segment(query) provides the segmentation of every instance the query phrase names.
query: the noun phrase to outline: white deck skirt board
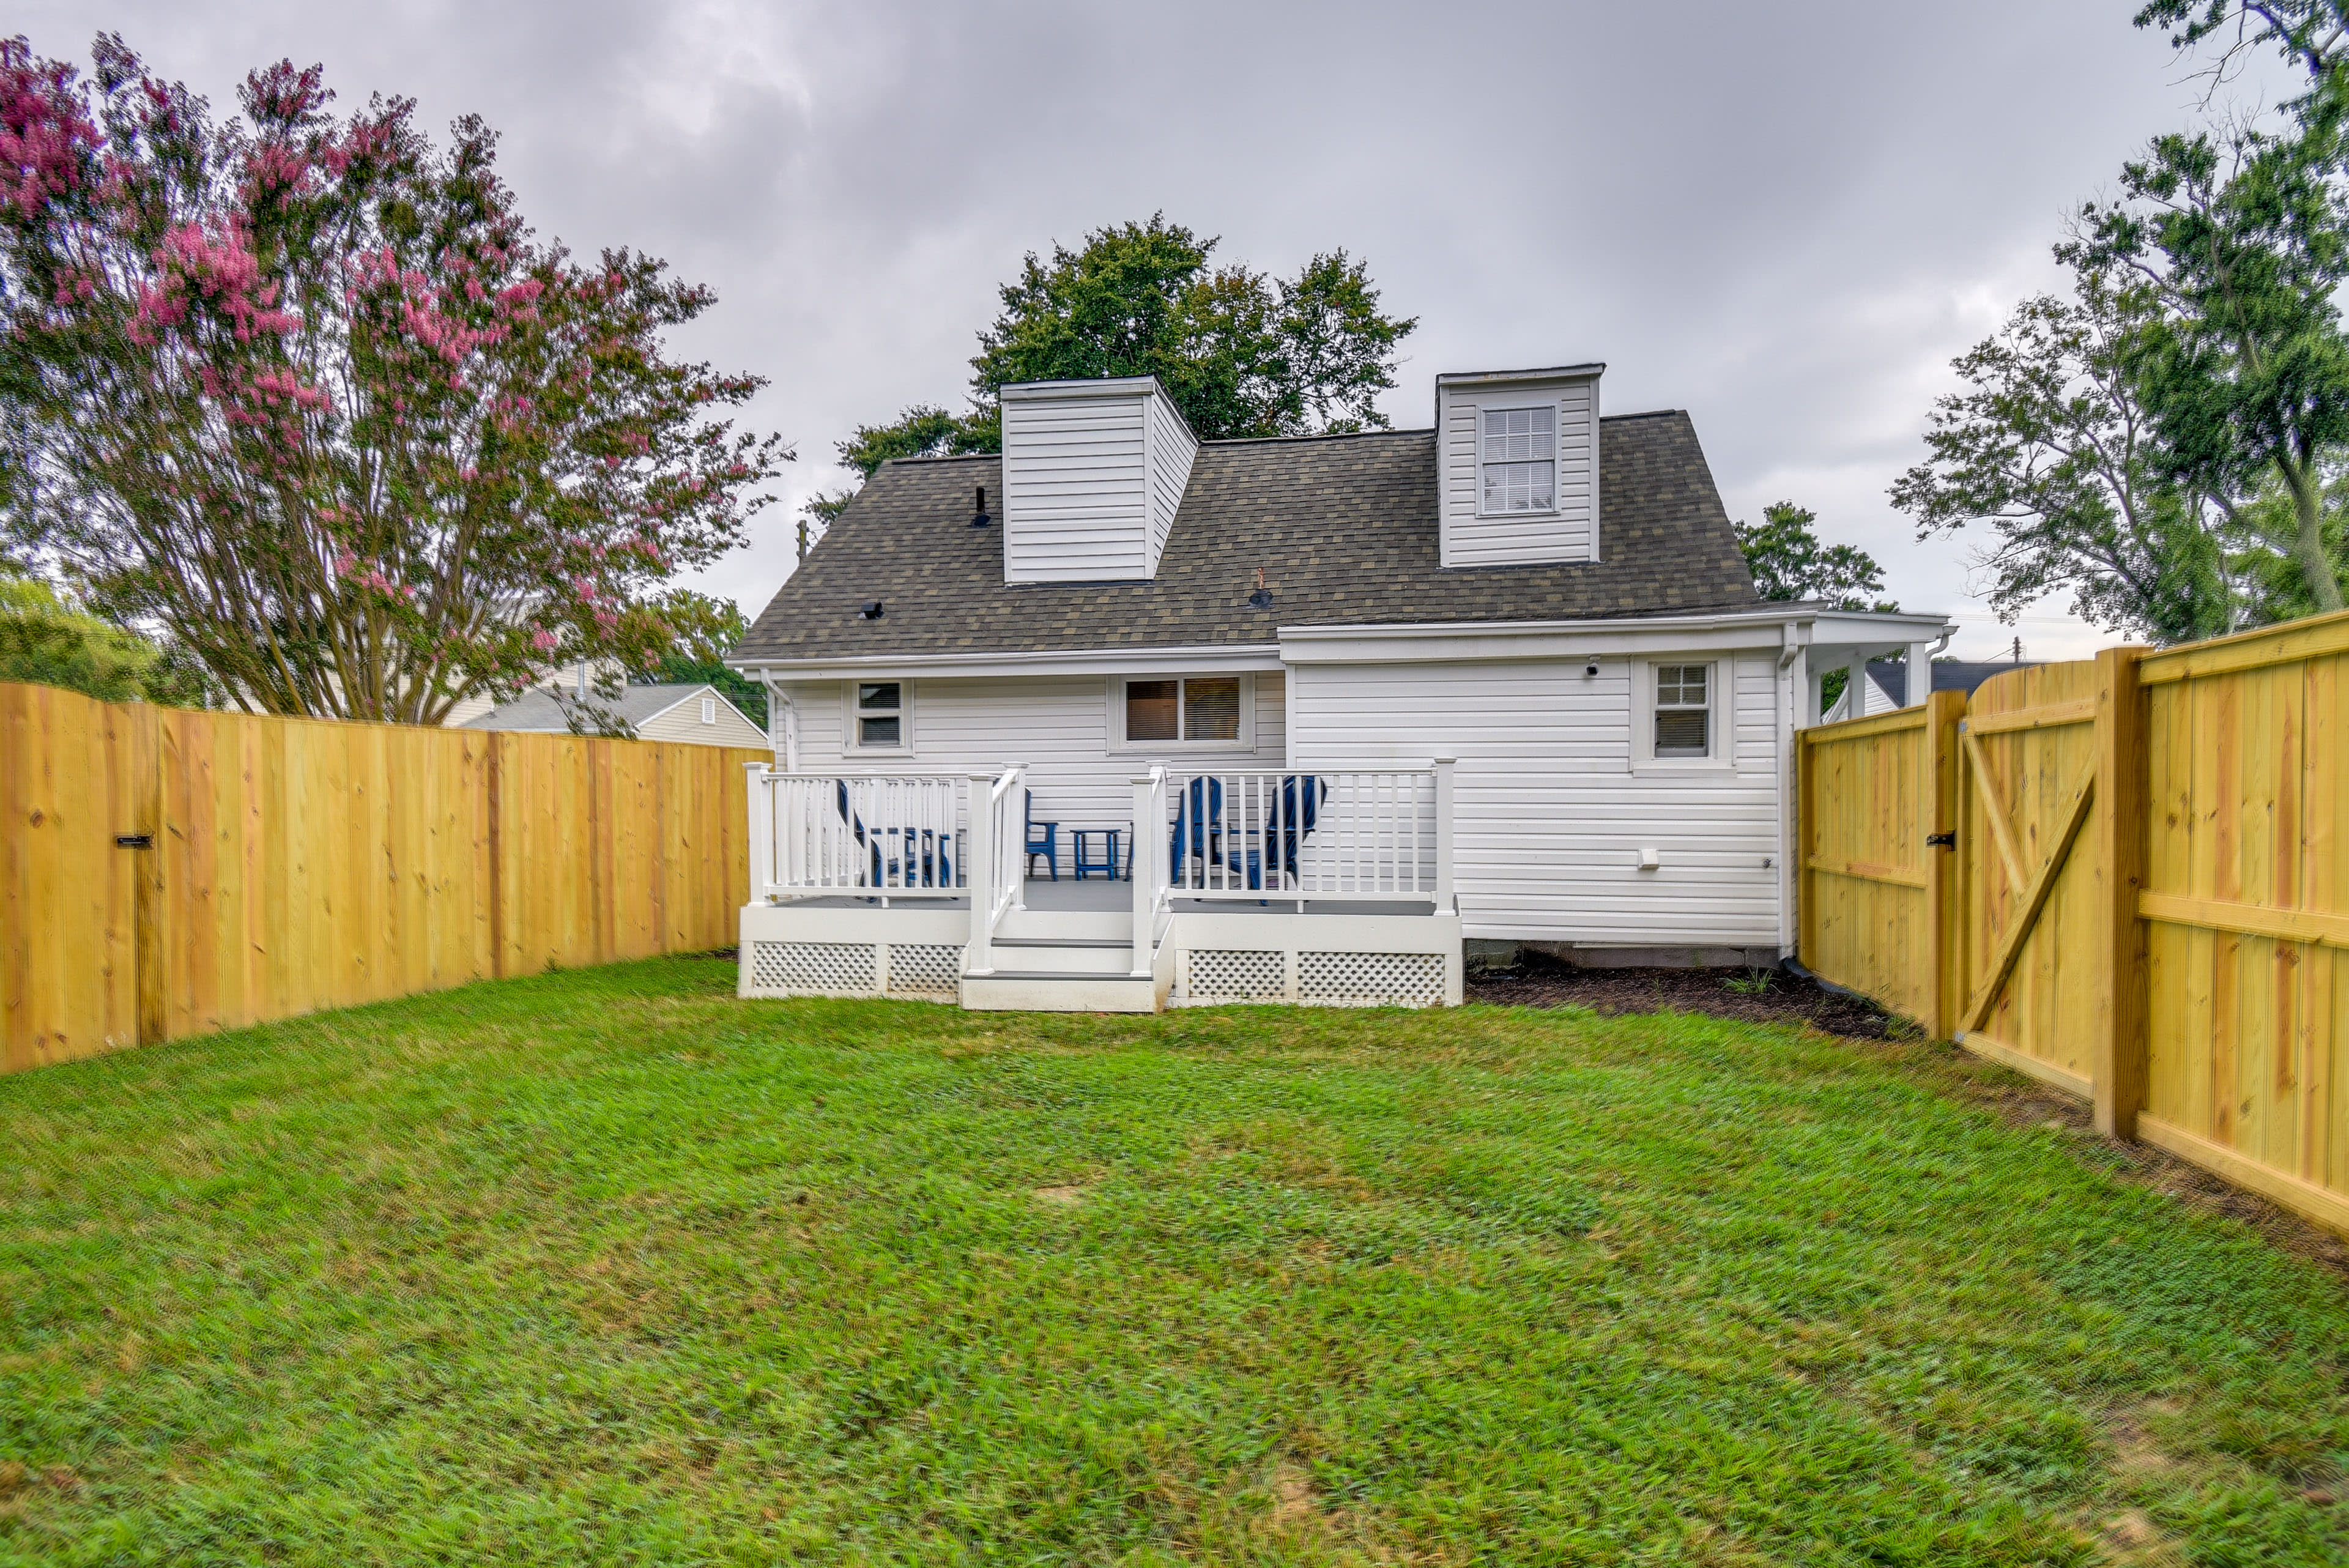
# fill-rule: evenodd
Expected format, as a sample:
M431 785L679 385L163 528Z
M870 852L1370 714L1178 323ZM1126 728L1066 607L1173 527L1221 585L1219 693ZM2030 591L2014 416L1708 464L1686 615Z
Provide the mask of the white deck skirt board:
M1002 389L1004 580L1012 583L1134 581L1154 576L1196 451L1196 441L1154 379L1145 377L1074 383L1040 383Z
M1009 761L1028 763L1036 819L1060 822L1062 876L1071 873L1074 827L1124 827L1132 815L1132 780L1156 761L1186 767L1277 768L1286 763L1283 678L1270 671L1254 675L1256 747L1251 751L1223 747L1167 753L1111 750L1110 711L1114 681L1105 676L1013 676L980 679L917 679L912 681L911 755L875 757L843 749L848 687L840 680L781 682L798 712L798 767L802 773L995 772Z
M1457 757L1455 874L1465 936L1626 945L1775 946L1780 934L1779 823L1777 655L1756 650L1708 656L1732 675L1723 703L1729 766L1635 768L1631 759L1638 661L1609 659L1592 677L1580 658L1391 665L1310 665L1294 670L1289 764L1301 770L1390 767L1443 753ZM1658 849L1658 869L1639 869L1640 848Z
M1517 378L1439 378L1437 388L1441 561L1446 568L1599 559L1599 367L1586 366L1553 372L1527 372ZM1487 514L1482 508L1479 454L1484 410L1550 407L1556 417L1555 507L1543 512Z

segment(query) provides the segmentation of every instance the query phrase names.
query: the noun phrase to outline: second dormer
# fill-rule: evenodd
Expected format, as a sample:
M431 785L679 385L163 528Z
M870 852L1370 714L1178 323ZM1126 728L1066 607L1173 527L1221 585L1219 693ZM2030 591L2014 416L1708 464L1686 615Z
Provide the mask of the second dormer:
M1600 559L1599 472L1599 381L1604 364L1592 363L1545 369L1439 375L1436 416L1442 566L1454 567L1589 561Z
M1185 421L1154 376L1006 385L999 392L1002 419L1004 580L1008 583L1118 582L1154 578L1199 445Z

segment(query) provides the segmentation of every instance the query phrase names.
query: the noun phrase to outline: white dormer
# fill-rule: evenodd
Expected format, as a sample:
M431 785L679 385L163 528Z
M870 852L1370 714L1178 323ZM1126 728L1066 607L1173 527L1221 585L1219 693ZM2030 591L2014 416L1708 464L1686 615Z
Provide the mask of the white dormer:
M1132 581L1154 577L1199 444L1154 376L1008 385L999 389L1002 417L1004 572L1008 583Z
M1599 560L1599 381L1605 366L1595 363L1546 369L1438 376L1436 381L1441 565L1447 567Z

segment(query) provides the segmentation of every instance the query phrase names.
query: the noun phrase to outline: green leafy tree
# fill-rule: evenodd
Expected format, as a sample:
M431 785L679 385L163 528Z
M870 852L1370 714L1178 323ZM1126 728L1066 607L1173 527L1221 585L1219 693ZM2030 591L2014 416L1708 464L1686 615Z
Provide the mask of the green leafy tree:
M2221 634L2254 618L2228 555L2229 515L2209 494L2166 476L2128 363L2130 337L2150 319L2155 307L2143 293L2116 290L2094 273L2081 276L2075 299L2044 295L2023 302L2002 329L1952 362L1966 388L1936 400L1925 435L1930 459L1906 472L1890 489L1892 502L1917 520L1920 537L1985 528L1992 540L1975 558L1991 577L1991 606L2009 621L2046 594L2069 590L2074 613L2110 628L2131 630L2167 642Z
M723 659L748 632L750 621L733 603L678 589L664 597L660 610L676 632L676 649L630 678L633 684L710 684L762 729L768 724L767 689L724 664Z
M1773 601L1820 601L1843 610L1894 613L1899 604L1878 597L1883 589L1881 568L1866 552L1849 545L1824 545L1816 534L1816 514L1787 500L1766 505L1761 524L1735 524L1738 539L1760 597Z
M1293 278L1278 279L1242 265L1211 265L1217 241L1165 221L1162 215L1091 232L1078 250L1056 244L1049 260L1030 252L1017 279L1000 287L1001 313L981 334L972 364L971 407L963 414L916 404L887 424L861 427L836 446L841 462L866 478L892 458L1000 451L999 387L1017 382L1155 375L1201 440L1343 432L1388 426L1375 400L1393 385L1398 348L1417 320L1386 316L1365 265L1340 250L1313 256ZM821 494L803 508L802 545L839 514L853 492Z
M86 612L45 582L0 561L0 680L58 686L106 701L150 701L179 706L206 706L208 695L200 670L142 636Z
M90 82L18 39L0 45L0 393L1 540L57 566L106 620L157 628L202 662L238 705L274 712L436 723L467 696L515 691L553 663L649 660L674 641L655 601L666 579L733 548L788 451L709 416L751 398L761 382L669 358L663 339L713 303L652 259L616 250L587 265L531 239L494 168L495 136L476 118L457 121L450 146L437 149L398 99L336 119L319 71L281 63L247 77L239 117L216 124L202 98L150 76L118 38L102 37Z
M2342 102L2328 96L2310 107L2296 135L2276 135L2243 128L2225 136L2172 134L2156 140L2145 159L2124 166L2122 199L2085 210L2085 234L2058 252L2084 272L2132 268L2156 306L2130 330L2123 348L2128 371L2158 439L2150 449L2151 462L2171 483L2236 507L2272 483L2290 500L2289 531L2277 544L2298 566L2307 600L2320 611L2343 608L2342 565L2327 548L2327 471L2349 439L2349 350L2333 296L2349 275L2349 210L2333 173L2341 160Z

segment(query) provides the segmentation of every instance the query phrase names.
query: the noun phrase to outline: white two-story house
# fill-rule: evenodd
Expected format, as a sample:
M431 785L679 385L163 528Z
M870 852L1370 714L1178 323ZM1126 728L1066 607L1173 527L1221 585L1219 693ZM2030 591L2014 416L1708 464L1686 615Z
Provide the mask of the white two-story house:
M1870 615L1758 600L1690 419L1678 410L1601 417L1602 365L1439 376L1432 429L1199 443L1156 381L1142 378L1005 387L1001 455L892 462L874 474L760 618L731 662L769 687L775 763L752 779L753 894L742 923L744 994L839 993L952 997L969 1006L1132 1008L1240 1000L1423 1003L1459 999L1464 940L1532 942L1578 962L1775 961L1794 942L1791 738L1817 717L1820 676L1899 649L1920 669L1951 628L1940 615Z

